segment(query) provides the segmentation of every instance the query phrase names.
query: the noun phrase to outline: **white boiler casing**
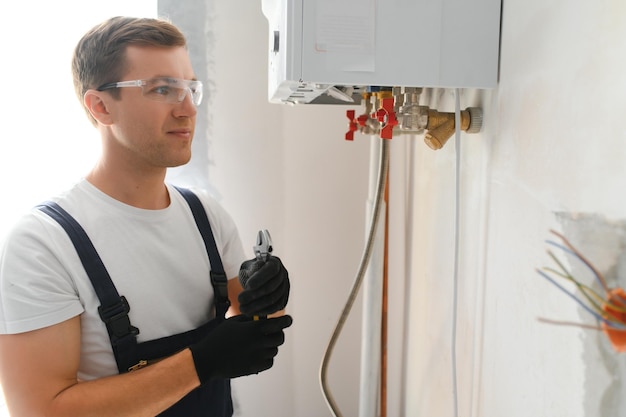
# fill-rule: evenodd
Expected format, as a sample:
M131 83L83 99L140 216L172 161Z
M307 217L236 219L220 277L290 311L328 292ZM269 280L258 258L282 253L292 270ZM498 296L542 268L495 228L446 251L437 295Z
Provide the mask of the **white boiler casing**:
M279 103L341 103L337 98L343 93L357 96L361 87L388 87L493 88L497 85L500 31L501 0L262 0L263 12L269 23L269 101ZM333 91L333 96L326 94L331 86Z

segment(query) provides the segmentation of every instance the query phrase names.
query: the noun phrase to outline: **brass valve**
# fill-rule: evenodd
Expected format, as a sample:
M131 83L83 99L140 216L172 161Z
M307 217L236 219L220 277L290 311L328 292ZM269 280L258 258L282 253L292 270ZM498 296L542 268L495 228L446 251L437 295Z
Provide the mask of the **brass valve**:
M424 142L432 149L437 150L442 148L449 139L455 133L455 113L445 113L434 110L428 110L428 115L427 132L425 133ZM470 133L475 133L479 132L482 126L482 108L470 107L461 112L461 130Z
M399 93L400 89L395 87L391 90L362 93L365 110L360 116L356 117L354 110L348 110L346 115L349 120L349 130L346 134L346 140L352 140L355 132L370 135L379 134L381 138L390 139L395 135L404 134L424 134L424 142L433 150L441 149L455 132L455 113L447 112L440 112L419 104L419 99L422 88L413 87L404 87L403 94ZM483 113L481 108L475 107L469 107L460 112L461 130L470 133L477 133L481 130L483 121Z

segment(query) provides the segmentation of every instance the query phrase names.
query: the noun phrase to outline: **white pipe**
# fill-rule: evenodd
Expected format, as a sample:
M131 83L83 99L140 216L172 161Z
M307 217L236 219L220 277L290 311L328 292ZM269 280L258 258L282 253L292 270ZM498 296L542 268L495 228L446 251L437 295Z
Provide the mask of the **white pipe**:
M363 304L360 375L359 417L375 417L379 415L380 399L381 364L382 299L384 266L384 225L386 214L386 206L381 202L380 213L376 230L380 231L375 236L370 261L363 282ZM378 185L378 171L380 163L380 147L377 141L372 141L370 149L370 160L369 193L366 211L367 215L366 231L370 229L370 224L376 203L376 193Z
M460 175L461 163L461 145L460 134L461 130L460 101L460 90L458 87L455 91L455 205L454 228L454 259L453 282L453 301L452 305L453 309L452 315L451 338L452 387L454 417L459 417L458 394L457 357L456 353L457 333L458 303L458 289L459 271L460 249L460 215L461 193L461 179Z

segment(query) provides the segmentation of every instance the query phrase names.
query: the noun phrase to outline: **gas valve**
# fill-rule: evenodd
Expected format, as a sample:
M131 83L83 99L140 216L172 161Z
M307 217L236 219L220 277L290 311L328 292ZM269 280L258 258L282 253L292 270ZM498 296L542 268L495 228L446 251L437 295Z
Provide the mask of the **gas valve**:
M345 138L347 140L353 141L354 139L354 134L358 129L358 124L356 120L355 119L355 111L353 110L347 110L346 115L349 120L349 129L347 133L346 131Z
M381 102L380 108L375 112L375 117L381 124L380 137L384 139L392 139L393 135L393 130L398 124L394 107L394 102L395 100L392 93L384 91L378 93L380 104Z
M373 105L371 100L372 98L372 93L367 92L362 94L363 102L365 106L364 113L355 118L355 110L347 110L346 115L349 120L349 129L345 136L345 140L354 140L354 132L360 131L359 132L365 135L372 135L380 133L380 124L376 116L372 111Z
M454 112L441 112L419 104L419 100L422 89L415 87L392 87L381 91L362 93L365 112L355 118L355 110L348 110L346 114L349 120L349 130L346 134L346 140L353 140L355 131L367 135L379 134L382 139L391 139L394 135L407 134L417 135L424 134L424 141L433 150L441 149L454 133L456 129ZM461 125L460 130L470 133L477 133L482 129L483 117L482 109L477 107L469 107L460 112ZM371 103L374 98L375 104ZM376 111L372 110L375 105Z

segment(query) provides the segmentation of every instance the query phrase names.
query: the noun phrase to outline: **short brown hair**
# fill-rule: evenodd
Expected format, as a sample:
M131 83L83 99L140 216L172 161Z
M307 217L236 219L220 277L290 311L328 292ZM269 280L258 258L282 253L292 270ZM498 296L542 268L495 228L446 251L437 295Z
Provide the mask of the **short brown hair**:
M127 64L125 58L126 48L131 45L145 46L168 47L186 46L186 40L184 35L175 25L164 19L124 17L117 16L109 19L97 25L85 34L78 43L74 51L72 62L72 72L74 87L79 100L83 105L83 97L86 91L100 86L106 83L118 81L124 74ZM95 121L87 109L85 108L91 121L95 124ZM116 90L112 90L112 94L116 95Z

